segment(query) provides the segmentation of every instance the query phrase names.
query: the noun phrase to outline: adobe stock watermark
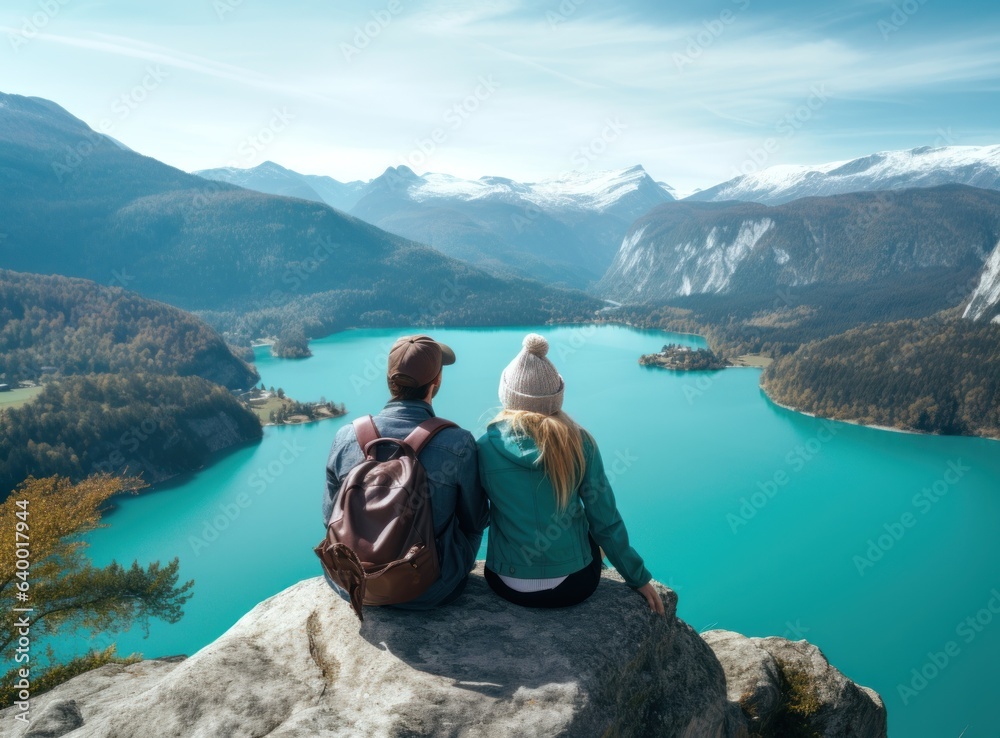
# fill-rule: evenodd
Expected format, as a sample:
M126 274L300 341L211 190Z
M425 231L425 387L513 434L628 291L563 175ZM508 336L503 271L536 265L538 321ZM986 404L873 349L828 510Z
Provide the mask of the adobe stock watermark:
M575 327L566 334L561 334L558 340L550 344L549 354L557 357L560 362L572 357L586 346L599 329L595 323Z
M585 482L580 488L579 494L584 505L578 504L567 509L553 513L545 527L536 531L534 541L530 544L521 544L519 551L523 559L528 565L540 558L573 526L575 521L585 516L585 506L593 503L603 490ZM604 470L608 483L611 488L630 471L640 459L628 449L617 449L604 463Z
M269 121L253 133L242 139L236 146L237 156L229 160L224 166L234 168L246 168L270 146L275 142L280 134L286 131L297 116L285 106L271 108ZM192 207L201 210L222 194L232 192L232 187L215 180L206 180L192 198Z
M12 49L15 53L19 52L20 48L38 37L60 13L63 7L69 4L71 0L40 0L37 4L38 9L29 16L22 16L20 26L15 32L8 32L8 40Z
M812 85L810 92L804 102L788 112L776 121L774 129L780 138L772 136L762 141L760 146L752 147L746 150L746 157L740 165L734 168L731 174L733 178L759 172L781 148L783 142L795 136L831 99L825 82Z
M741 13L748 9L751 4L751 0L731 0L737 9L725 8L715 18L703 21L703 28L696 33L687 37L687 43L683 52L675 52L672 57L676 69L682 71L694 64L703 56L707 49L713 46L724 34L727 29L735 23Z
M108 286L116 286L125 289L129 289L128 285L135 281L136 277L133 275L128 273L126 269L122 268L123 269L111 269L111 278L108 282Z
M887 40L894 34L901 30L909 21L929 0L904 0L900 3L891 3L892 12L885 18L879 20L876 24L883 40Z
M277 139L278 135L286 130L291 122L296 119L296 115L288 111L287 106L279 109L275 107L271 111L271 117L267 124L263 126L257 131L243 139L237 146L237 153L247 164L258 156Z
M916 526L920 519L914 511L908 510L900 515L898 519L887 522L882 527L884 532L866 541L867 547L863 554L856 554L852 559L859 575L863 577L868 569L874 567L877 562L881 561L887 552L903 539L909 530ZM939 501L950 493L972 469L960 459L948 461L943 474L932 484L923 488L911 498L911 506L922 516L930 512Z
M714 386L718 373L716 370L709 372L696 372L697 378L692 382L685 382L682 388L682 393L686 400L689 406L693 405L698 397L702 396Z
M944 128L940 127L935 130L936 135L931 147L937 148L955 145L959 142L951 127Z
M389 0L385 8L370 11L370 19L363 24L356 26L350 43L346 42L341 42L339 47L346 63L353 63L353 59L370 46L391 24L394 18L403 12L403 6L400 0Z
M546 13L546 19L551 30L555 30L559 26L568 21L571 16L575 14L579 7L586 3L587 0L561 0L555 10L548 10Z
M628 128L618 117L605 119L602 130L589 141L575 150L571 156L571 163L575 172L584 172L590 167L592 163L601 157L607 152L610 145L617 141Z
M114 99L110 105L111 116L105 117L98 121L95 129L89 129L75 145L64 144L65 153L60 160L51 161L51 166L59 182L72 173L95 151L97 146L109 143L105 137L111 134L117 124L126 120L170 77L170 73L160 65L148 65L137 83Z
M362 368L350 376L351 385L357 397L375 382L385 386L389 354L395 338L380 345L376 354L366 359ZM435 298L425 305L422 310L407 317L404 321L408 326L426 325L430 320L458 302L465 289L459 282L445 279L444 285Z
M405 324L409 326L422 326L433 325L450 308L456 305L468 290L467 286L455 280L445 279L438 293L428 302L421 304L420 310L405 316Z
M243 490L228 501L220 502L217 507L218 513L202 521L201 535L188 535L189 546L196 557L201 555L202 551L218 540L221 534L237 521L244 511L251 507L256 499L263 495L306 450L297 440L285 441L278 455L264 466L260 466L250 473L246 481L253 494Z
M800 620L796 619L794 622L790 621L785 622L786 629L780 636L788 640L805 640L806 634L810 632L810 628L802 624Z
M501 87L491 73L490 75L480 75L472 92L448 107L442 115L442 124L433 128L427 136L418 138L413 149L404 157L402 163L412 169L419 169L428 163L439 147L447 142L495 93ZM409 182L397 175L397 178L389 181L389 187L408 186Z
M244 0L213 0L212 6L219 21L224 21L226 16L236 11L239 7L243 5Z
M312 276L339 251L345 248L343 244L333 240L328 234L316 238L310 252L297 260L288 262L279 282L285 287L274 289L258 303L258 309L279 308L289 302L289 296L298 293Z
M740 497L740 506L736 512L727 513L726 520L733 534L737 534L741 528L745 526L789 484L797 473L801 472L806 466L820 454L827 444L834 440L838 432L837 426L832 420L819 420L820 428L816 434L803 443L797 445L784 456L785 468L777 469L769 479L757 483L758 489L749 496Z
M576 149L572 154L570 159L571 171L562 176L573 173L581 173L585 171L608 151L611 144L617 141L628 128L618 117L605 119L601 132ZM519 212L512 213L510 219L517 233L520 234L537 222L545 213L536 203L529 203Z
M897 683L897 693L905 707L911 700L927 689L931 682L935 679L963 653L963 646L968 647L989 627L1000 613L1000 591L995 587L989 592L990 598L983 607L960 621L953 630L957 638L949 640L937 651L929 651L925 662L919 666L910 669L908 681Z

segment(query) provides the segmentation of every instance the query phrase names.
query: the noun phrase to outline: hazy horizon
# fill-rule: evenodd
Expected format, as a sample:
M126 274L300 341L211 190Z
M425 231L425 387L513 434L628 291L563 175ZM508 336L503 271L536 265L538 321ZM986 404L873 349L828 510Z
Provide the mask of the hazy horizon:
M994 94L1000 86L1000 48L995 30L1000 8L985 3L860 0L804 6L781 0L731 0L666 7L637 0L607 6L576 0L533 5L517 0L493 0L470 7L450 0L357 2L344 9L304 0L275 5L236 0L182 0L168 6L137 6L118 0L16 0L1 9L0 90L50 99L135 150L187 171L229 166L249 168L269 159L298 172L331 176L341 181L368 180L397 165L473 179L489 175L534 182L572 171L620 169L640 163L653 178L684 192L710 187L738 174L777 164L813 164L853 159L879 151L941 145L984 145L1000 142Z

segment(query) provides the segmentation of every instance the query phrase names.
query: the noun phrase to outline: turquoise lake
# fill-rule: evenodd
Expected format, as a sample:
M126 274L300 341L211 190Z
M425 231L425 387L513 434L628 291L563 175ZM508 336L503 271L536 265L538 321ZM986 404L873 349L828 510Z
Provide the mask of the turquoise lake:
M431 333L455 348L459 362L446 369L436 411L479 433L496 410L498 374L519 349L523 334L535 329L551 341L550 355L567 381L565 409L597 437L633 542L655 577L679 592L679 615L698 630L717 628L812 641L847 676L880 692L887 704L892 737L997 738L995 706L1000 680L1000 443L977 439L909 435L814 419L772 405L758 388L759 369L683 374L639 367L637 358L671 341L703 346L702 339L619 327L569 326L497 329L436 329ZM138 629L114 639L98 635L88 645L117 641L120 653L140 652L149 657L193 652L216 638L257 602L320 570L311 548L324 535L320 511L326 456L333 436L344 420L266 429L262 443L226 454L206 469L142 495L123 499L88 541L95 563L180 559L182 578L195 580L194 595L178 625L152 622L148 639ZM398 331L349 331L312 342L313 358L278 361L259 349L256 362L265 383L301 400L327 399L346 403L350 416L377 411L385 401L384 358Z

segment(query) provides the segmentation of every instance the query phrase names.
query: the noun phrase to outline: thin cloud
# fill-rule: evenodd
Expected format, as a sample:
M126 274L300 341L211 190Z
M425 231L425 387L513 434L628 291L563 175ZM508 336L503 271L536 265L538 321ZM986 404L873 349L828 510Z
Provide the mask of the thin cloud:
M91 38L68 36L50 33L39 33L33 40L152 62L190 71L200 74L237 83L252 88L287 94L292 91L301 96L321 102L332 103L331 99L309 91L298 90L282 82L274 81L259 73L240 67L142 42L134 39L108 34L94 33ZM17 29L0 26L0 31L18 33Z

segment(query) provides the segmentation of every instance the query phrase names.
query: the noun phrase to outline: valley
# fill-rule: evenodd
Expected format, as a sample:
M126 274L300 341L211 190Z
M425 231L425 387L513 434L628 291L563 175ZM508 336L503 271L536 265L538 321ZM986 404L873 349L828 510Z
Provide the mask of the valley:
M696 738L996 738L995 692L1000 662L1000 122L1000 5L964 2L555 2L169 2L34 0L0 6L7 47L0 96L0 652L0 738L390 735L662 736ZM383 411L384 446L352 443L351 422ZM447 423L419 449L404 448L427 411ZM323 574L352 590L347 604Z
M454 348L458 357L434 403L437 412L480 434L495 411L498 375L527 332L537 331L549 338L552 356L566 382L566 411L594 432L604 452L618 504L654 575L679 591L679 615L699 630L712 626L813 642L849 677L876 688L887 702L891 734L914 735L924 728L949 736L958 721L989 720L991 707L967 686L989 680L1000 652L1000 633L984 628L975 647L948 668L952 678L905 704L896 685L908 683L910 669L950 636L958 620L976 611L989 587L967 572L998 570L1000 551L994 527L1000 504L995 493L1000 466L996 443L985 439L892 433L815 418L775 406L758 391L760 369L676 373L642 369L635 359L668 343L705 348L697 337L605 325L537 326L495 329L439 328L433 333ZM377 411L386 400L385 382L366 379L366 368L400 332L389 328L345 331L311 342L313 357L300 361L279 360L261 347L255 362L266 385L282 386L291 397L344 397L352 414L339 420L265 428L262 442L241 448L157 493L122 498L106 527L87 537L95 564L125 557L165 559L180 555L182 580L195 579L195 594L179 624L152 623L148 640L139 627L118 636L97 635L97 646L117 641L121 655L140 651L147 657L193 652L218 637L259 600L319 571L311 550L322 531L319 509L326 459L334 433L357 414ZM884 524L911 510L919 522L861 576L853 557L866 555L867 541L885 534ZM914 495L933 487L957 460L966 471L924 514L911 503ZM281 556L261 539L278 536L282 542ZM936 596L926 597L930 580Z
M994 183L961 167L915 181L929 185L787 199L774 190L760 201L714 202L730 185L679 201L640 167L524 183L496 176L470 180L395 167L369 182L343 182L267 165L187 175L101 138L53 103L7 96L0 110L0 156L17 178L0 181L6 237L0 241L0 382L12 388L0 396L0 490L6 496L30 476L61 475L74 482L101 473L140 478L165 493L119 501L112 532L88 537L96 562L135 550L140 538L157 541L147 553L163 558L191 548L180 571L197 579L200 596L184 626L156 625L153 652L197 649L257 599L311 571L309 561L268 569L232 601L221 602L211 589L233 554L245 559L255 529L279 521L295 541L322 480L322 457L347 413L373 412L384 399L378 347L403 331L421 329L451 340L468 361L449 370L442 411L478 429L496 402L493 384L506 345L530 326L550 336L560 367L572 383L572 410L607 439L630 438L617 460L634 458L615 481L625 508L660 504L646 493L657 486L647 459L662 456L615 425L625 421L586 400L616 386L609 408L656 408L648 436L696 465L675 468L669 502L683 522L668 529L675 539L728 521L714 544L727 551L748 519L746 474L767 480L782 472L775 448L812 449L829 418L873 427L834 426L842 450L791 459L797 468L821 458L772 511L773 519L741 539L767 556L759 535L782 536L821 510L827 495L888 493L870 516L845 516L825 545L848 561L850 548L911 485L923 484L946 457L974 458L973 486L989 488L998 473L987 439L1000 438L1000 293L997 288L1000 198ZM873 660L841 631L818 626L813 637L850 671L889 694L909 652ZM684 563L684 546L658 545L664 531L648 522L635 528L657 565L697 583L722 576L717 565ZM740 629L773 633L781 624L744 618L700 586L685 604L688 618L722 617ZM92 152L67 173L49 174L41 164L80 136L92 142ZM836 571L839 559L801 542L801 566ZM843 470L868 465L869 480L854 488ZM726 447L727 464L712 462L710 438ZM714 503L695 505L681 491L698 490ZM142 521L151 516L176 531L151 531ZM115 640L124 648L143 648L130 632ZM880 447L898 455L898 464L870 456ZM639 347L642 365L670 370L635 373ZM859 612L842 608L840 616L866 622ZM775 618L790 607L775 595ZM879 428L911 431L922 435L882 434Z

